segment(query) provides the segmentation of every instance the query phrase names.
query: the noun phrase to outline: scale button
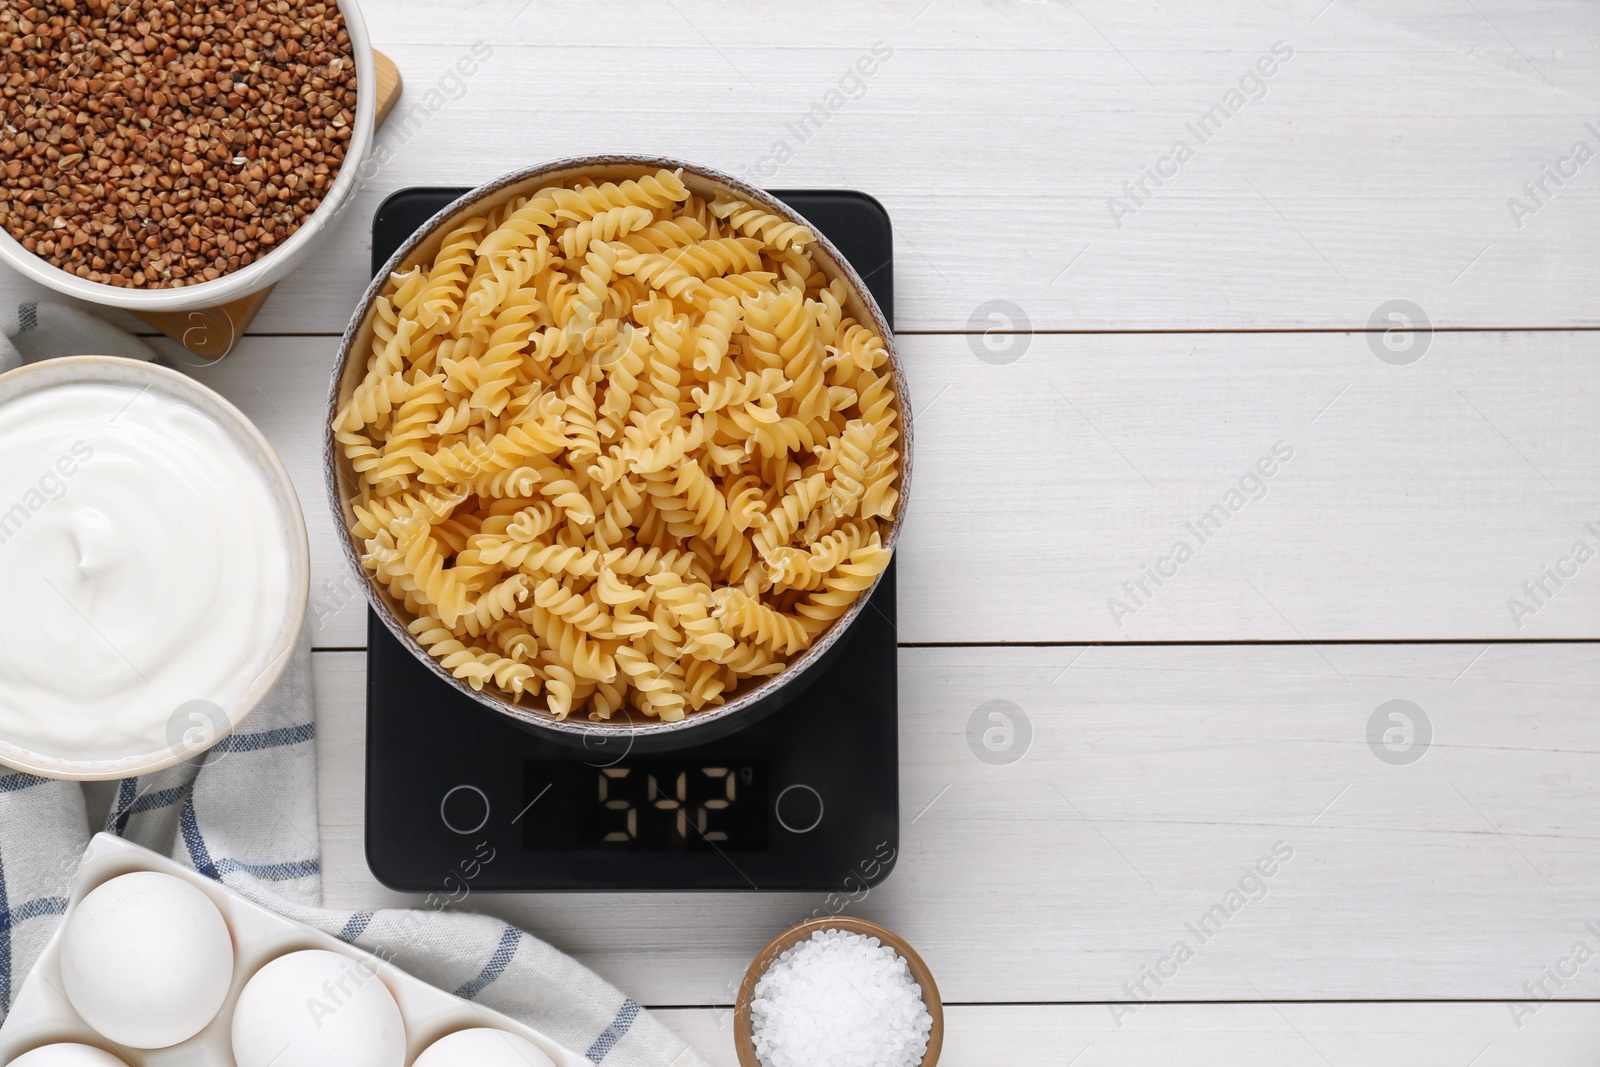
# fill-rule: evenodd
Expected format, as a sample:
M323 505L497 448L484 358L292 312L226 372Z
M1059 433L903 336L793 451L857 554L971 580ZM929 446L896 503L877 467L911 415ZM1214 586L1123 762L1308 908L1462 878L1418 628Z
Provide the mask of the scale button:
M787 830L796 834L804 834L816 828L823 818L824 805L820 794L811 786L803 784L794 784L785 788L778 796L775 804L778 821Z
M441 820L448 829L459 835L475 834L487 824L490 813L490 802L482 790L473 785L463 784L452 788L445 793L440 805Z

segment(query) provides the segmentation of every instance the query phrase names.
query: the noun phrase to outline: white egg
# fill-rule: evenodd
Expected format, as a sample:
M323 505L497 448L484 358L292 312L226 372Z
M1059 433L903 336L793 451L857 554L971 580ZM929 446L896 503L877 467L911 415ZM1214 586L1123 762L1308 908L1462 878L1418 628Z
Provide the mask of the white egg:
M200 890L175 876L147 871L123 875L100 885L76 904L63 932L60 961L65 994L84 1022L112 1042L140 1049L164 1048L192 1038L215 1017L227 997L233 973L234 949L227 925L214 903Z
M554 1061L536 1046L522 1037L505 1031L489 1028L476 1028L453 1033L433 1043L414 1062L413 1067L555 1067Z
M74 1043L65 1043L44 1046L33 1050L11 1061L9 1067L128 1067L124 1061L98 1048Z
M403 1067L405 1056L405 1031L399 1008L387 986L369 969L370 963L327 950L302 950L277 958L263 967L245 985L233 1010L232 1047L237 1067Z

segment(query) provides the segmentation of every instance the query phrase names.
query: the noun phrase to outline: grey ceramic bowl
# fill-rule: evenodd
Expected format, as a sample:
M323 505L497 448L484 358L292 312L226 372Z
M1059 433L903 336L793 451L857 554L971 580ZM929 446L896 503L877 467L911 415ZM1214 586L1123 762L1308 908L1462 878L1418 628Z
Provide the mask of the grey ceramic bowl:
M340 527L348 531L354 522L349 489L357 484L350 466L333 442L332 418L364 376L372 335L372 318L376 298L390 274L433 259L446 233L460 220L549 185L581 177L616 181L664 168L678 170L692 192L708 199L723 191L794 222L810 226L802 216L766 192L710 168L673 159L630 155L608 155L562 159L508 174L466 193L431 218L391 256L365 291L342 338L332 378L324 430L325 484ZM706 741L749 724L797 695L819 663L825 661L865 606L877 583L779 674L748 681L722 704L695 712L676 722L664 722L632 712L601 723L578 715L561 721L537 703L517 705L492 685L479 692L455 678L425 651L405 627L411 616L358 562L363 547L352 534L340 539L346 560L362 581L375 612L389 631L437 676L464 696L528 726L549 731L571 743L613 751L622 749L657 750ZM884 542L891 550L897 543L908 498L912 452L911 408L890 325L859 275L831 242L812 226L818 240L809 249L828 278L843 278L850 290L846 313L876 328L888 350L900 420L900 501Z

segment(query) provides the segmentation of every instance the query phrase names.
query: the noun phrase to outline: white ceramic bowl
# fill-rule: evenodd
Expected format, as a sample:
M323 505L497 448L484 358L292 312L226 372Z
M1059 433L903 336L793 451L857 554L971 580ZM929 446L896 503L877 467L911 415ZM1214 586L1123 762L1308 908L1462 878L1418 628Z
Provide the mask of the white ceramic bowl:
M26 249L0 226L0 259L31 279L65 295L101 305L147 312L169 312L213 307L243 298L275 284L301 263L324 238L360 180L359 172L373 142L377 101L376 71L371 42L356 0L336 0L348 30L357 74L357 105L353 131L335 181L319 206L286 241L250 264L216 279L176 288L132 288L89 281L54 266Z
M258 674L233 705L220 708L225 722L213 724L205 743L181 748L165 745L156 750L109 759L71 759L39 754L0 735L0 764L50 778L85 781L118 779L150 773L189 759L221 740L247 717L280 679L295 649L309 600L310 558L307 533L295 488L274 450L246 416L215 391L189 377L158 365L125 358L89 355L43 360L0 375L0 405L47 387L80 382L108 382L141 386L185 401L220 426L258 470L271 495L282 532L279 541L288 557L287 596L279 629L257 659ZM152 610L152 625L159 625L160 611Z

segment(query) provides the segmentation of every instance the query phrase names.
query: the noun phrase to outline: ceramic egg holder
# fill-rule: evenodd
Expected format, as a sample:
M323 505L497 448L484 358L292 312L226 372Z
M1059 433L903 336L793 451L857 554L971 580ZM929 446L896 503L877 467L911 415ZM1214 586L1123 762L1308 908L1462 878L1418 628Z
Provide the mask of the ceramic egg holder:
M75 887L63 920L23 985L0 1032L0 1063L8 1063L29 1050L52 1043L73 1042L100 1047L134 1067L179 1067L183 1065L235 1065L230 1037L233 1010L244 984L265 964L286 953L306 949L322 949L345 955L375 973L393 995L404 1020L408 1065L430 1044L457 1030L485 1027L508 1031L533 1043L561 1067L594 1067L590 1060L564 1048L550 1038L503 1015L445 993L333 937L262 908L223 886L155 853L111 835L99 834L92 839L80 866ZM235 967L229 994L221 1010L195 1037L165 1049L133 1049L106 1041L83 1021L64 995L60 966L62 932L84 895L114 877L139 871L152 871L175 876L200 889L215 904L230 929L235 949Z
M272 285L264 289L227 303L208 308L161 312L133 312L137 317L202 358L213 360L222 358L231 351L272 291ZM378 100L374 127L381 126L400 97L402 89L401 76L394 62L382 52L374 50Z

